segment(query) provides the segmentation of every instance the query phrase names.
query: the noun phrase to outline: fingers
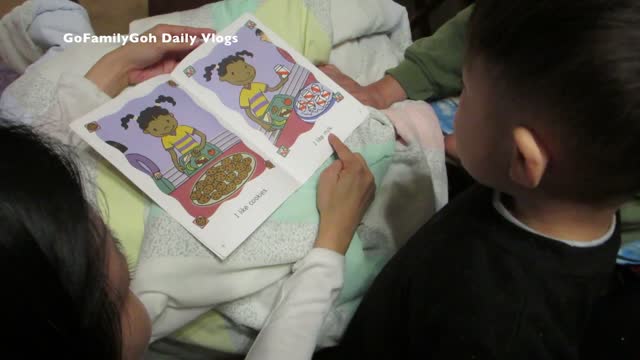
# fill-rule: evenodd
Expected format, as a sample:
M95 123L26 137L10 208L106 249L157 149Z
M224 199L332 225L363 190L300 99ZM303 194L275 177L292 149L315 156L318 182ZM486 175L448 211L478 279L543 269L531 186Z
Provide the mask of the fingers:
M343 167L343 164L341 160L336 160L323 171L321 175L320 182L323 182L331 180L334 182L336 181Z
M190 51L198 47L202 42L197 41L192 44L191 42L175 42L161 43L160 48L166 53L185 53Z
M186 26L172 25L166 24L162 24L153 27L149 32L156 34L160 34L164 33L172 35L179 35L184 34L200 36L203 34L215 33L215 30L208 28L199 28Z
M367 163L363 156L359 153L353 153L338 137L333 134L329 134L329 141L331 145L335 151L338 157L342 162L342 168L350 171L353 170L362 174L363 175L367 175L364 173L370 173Z
M366 161L363 156L359 153L355 153L355 158L357 162L359 168L358 170L362 172L365 172L370 173L368 165L366 162Z
M192 50L201 44L203 39L203 34L211 34L215 33L215 30L207 28L197 28L193 27L162 24L163 25L158 25L152 28L149 32L161 37L164 34L168 34L172 36L188 35L186 42L175 42L163 43L163 49L170 52L184 52ZM197 41L193 42L190 40L192 36L197 36Z
M351 151L338 137L331 133L328 138L330 144L336 153L339 159L343 161L349 161L353 157L353 153Z
M374 180L373 176L367 163L363 156L359 153L355 153L354 156L355 161L353 167L365 183L373 182Z

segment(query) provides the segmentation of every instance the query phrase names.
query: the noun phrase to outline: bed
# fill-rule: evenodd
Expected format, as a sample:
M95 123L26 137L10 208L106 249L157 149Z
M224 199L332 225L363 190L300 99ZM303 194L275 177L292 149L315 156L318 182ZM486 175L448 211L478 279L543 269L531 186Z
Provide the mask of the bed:
M406 7L408 12L412 33L413 39L417 39L431 34L440 25L458 11L472 3L474 0L397 0L397 2ZM202 0L148 0L149 16L155 16L178 11L182 11L196 8L209 3L220 1Z
M277 32L290 44L316 63L329 62L335 64L359 82L365 84L376 80L383 75L385 70L396 65L403 57L404 49L411 44L412 30L409 25L409 18L404 10L385 0L353 0L349 2L334 0L260 0L210 4L192 10L164 13L164 12L199 5L198 1L164 2L156 7L150 0L150 10L163 11L162 15L134 21L130 27L130 32L141 32L158 23L169 23L222 28L241 13L248 11L258 14L260 19ZM149 355L150 359L193 358L229 358L229 352L242 352L249 344L244 341L256 333L249 328L246 339L229 333L226 319L218 314L206 313L186 327L174 332L171 336L153 344ZM37 115L36 111L46 106L58 77L63 70L84 74L99 57L113 48L108 46L78 46L50 59L45 66L36 67L18 80L11 90L11 104L25 122ZM432 213L446 202L446 177L444 173L444 158L442 149L430 149L423 154L427 173L423 174L427 181L421 185L429 188L430 198L414 202L433 205L428 211ZM359 279L352 292L354 301L347 304L350 314L357 305L357 297L363 293L379 268L373 269L369 263L358 263L360 273L348 275ZM130 211L134 203L140 203L144 208L144 200L131 193L123 193L122 197L127 199L126 209ZM122 231L140 235L141 228L134 228L127 222L128 214L123 210L125 227ZM399 238L407 238L421 223L415 222L410 224L405 223L400 227L409 230ZM423 13L414 16L414 35L419 24L427 13ZM118 177L112 176L110 186L118 186ZM284 12L290 21L283 23L279 17ZM407 173L407 169L399 169L398 178ZM405 191L416 184L401 184ZM418 209L412 213L422 214L425 209ZM34 82L40 84L35 92L33 86ZM429 216L418 216L420 222ZM376 198L383 198L389 194L381 194ZM435 6L438 2L424 2ZM118 213L112 205L111 212ZM131 252L133 258L139 254ZM140 252L140 242L136 246ZM315 21L309 20L311 14Z

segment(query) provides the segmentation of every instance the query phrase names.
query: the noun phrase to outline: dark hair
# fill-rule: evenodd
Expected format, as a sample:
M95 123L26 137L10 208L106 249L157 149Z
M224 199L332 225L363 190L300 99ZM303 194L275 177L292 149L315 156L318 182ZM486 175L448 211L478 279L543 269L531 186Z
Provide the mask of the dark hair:
M148 107L140 113L137 119L137 122L141 130L146 130L148 127L150 122L156 118L163 115L168 115L170 114L169 110L157 105L156 106ZM133 117L133 115L128 115L121 119L123 128L128 129L128 123Z
M128 151L128 147L121 143L114 141L109 140L104 142L115 148L123 153L125 153Z
M255 32L256 36L260 36L261 35L265 33L259 28L257 28Z
M218 71L218 75L221 77L227 75L227 66L238 61L245 61L244 56L253 57L253 53L248 51L244 50L234 54L236 55L231 55L225 58L219 63L217 67Z
M169 103L173 105L174 106L176 106L176 103L173 97L163 95L159 95L157 99L156 98L155 103L159 104L162 103Z
M211 81L212 77L213 69L214 71L217 66L217 64L212 64L206 67L205 68L205 72L203 76L206 80L207 82Z
M146 130L150 122L157 117L163 115L167 115L171 113L163 107L157 106L147 108L141 112L137 120L138 125L142 130ZM159 95L157 99L156 97L155 103L159 104L162 103L169 103L174 106L176 106L176 102L172 96ZM128 114L121 119L121 125L126 131L128 128L128 124L135 116L132 114Z
M128 114L122 118L121 119L121 126L126 130L128 129L128 125L129 121L133 119L135 116L132 114Z
M600 201L629 196L640 190L640 65L640 5L637 0L479 0L470 21L468 36L467 64L478 56L489 66L489 78L506 105L516 102L521 111L543 111L542 125L554 135L555 150L561 157L559 168L549 169L554 174L542 180L556 195L591 201Z
M0 270L3 275L3 294L0 298L0 307L3 312L3 325L8 331L4 331L2 353L16 354L15 358L40 358L52 356L68 359L121 359L120 311L108 278L108 231L87 199L82 186L82 175L70 154L62 145L38 136L26 126L12 124L0 118L0 151L13 156L14 160L0 162L0 170L3 175L0 184Z

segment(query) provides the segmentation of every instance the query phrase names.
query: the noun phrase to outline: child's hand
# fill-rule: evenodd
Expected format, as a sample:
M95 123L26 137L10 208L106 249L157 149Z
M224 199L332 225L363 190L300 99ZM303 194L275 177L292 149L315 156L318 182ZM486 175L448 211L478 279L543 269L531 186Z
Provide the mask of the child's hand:
M335 136L330 134L329 141L339 158L321 173L318 187L317 204L320 215L320 224L318 237L314 246L330 249L342 254L346 253L356 229L374 197L375 187L374 178L361 154L351 152L348 147Z
M350 77L342 72L335 65L323 65L318 67L321 70L334 81L363 104L378 109L385 109L389 107L394 103L400 101L405 100L407 96L404 90L396 80L392 76L387 75L382 79L367 86L362 86Z
M200 41L194 43L186 42L170 42L166 43L162 41L162 34L169 34L173 36L186 35L195 36L201 40L203 34L214 33L212 29L167 25L157 25L145 34L153 34L157 37L157 42L141 43L135 43L131 42L105 55L92 67L85 76L92 81L106 93L111 96L115 96L129 85L133 85L158 75L170 73L181 60L201 43Z

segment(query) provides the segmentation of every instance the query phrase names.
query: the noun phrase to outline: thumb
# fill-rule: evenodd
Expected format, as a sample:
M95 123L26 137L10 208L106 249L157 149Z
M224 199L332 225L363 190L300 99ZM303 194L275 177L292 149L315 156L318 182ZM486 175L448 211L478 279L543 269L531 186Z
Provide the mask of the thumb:
M183 54L185 55L196 48L203 42L199 39L192 44L191 42L174 42L162 43L160 50L162 53Z

